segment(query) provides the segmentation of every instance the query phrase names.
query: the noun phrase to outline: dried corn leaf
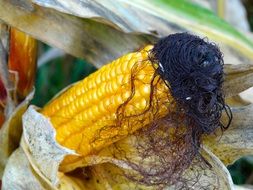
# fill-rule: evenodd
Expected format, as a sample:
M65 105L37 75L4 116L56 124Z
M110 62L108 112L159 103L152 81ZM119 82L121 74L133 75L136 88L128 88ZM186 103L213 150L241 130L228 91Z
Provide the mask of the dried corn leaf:
M2 180L3 184L2 189L5 190L13 189L18 190L35 190L33 189L40 190L74 190L72 189L79 190L89 190L92 188L86 188L84 181L75 177L70 177L65 175L61 173L57 173L57 177L59 178L59 184L56 186L45 177L38 168L36 164L30 154L28 146L22 140L22 148L18 148L11 156L6 166Z
M33 169L30 164L24 152L21 148L19 148L11 155L6 166L4 174L2 181L3 181L2 188L4 190L8 190L12 189L19 190L53 190L48 186L42 182L40 178Z
M0 19L40 40L64 50L66 52L78 57L84 58L99 67L108 61L114 59L131 50L136 49L154 40L154 38L149 35L139 34L127 34L120 31L105 24L102 24L92 20L75 17L50 9L37 6L32 12L25 9L22 9L8 1L0 0Z
M248 102L253 103L253 87L249 88L249 89L245 91L240 94L240 97L242 97L242 99Z
M105 164L94 165L94 166L87 169L86 170L86 174L88 175L89 179L86 183L93 187L94 190L102 190L106 189L115 190L125 190L134 189L147 190L151 190L158 189L155 187L149 187L139 184L136 183L128 179L123 175L122 170L121 168L109 163L103 163Z
M65 175L66 174L61 173L59 177L59 179L60 181L57 189L60 190L95 190L93 184L92 186L88 186L90 185L86 183L86 180L78 177Z
M18 148L11 156L6 166L3 178L2 190L7 190L11 189L20 190L74 190L72 189L79 190L90 190L94 189L94 185L90 186L86 183L86 179L74 176L69 176L62 173L58 173L57 176L59 179L59 184L56 186L52 183L46 178L45 178L41 172L33 162L34 161L30 159L26 156L28 151L23 144L23 148Z
M193 189L200 189L208 187L208 189L232 189L232 185L233 185L231 177L228 171L221 161L213 154L208 150L203 150L202 153L205 159L211 164L212 168L200 166L195 164L190 167L184 174L184 177L189 180L186 184ZM96 185L97 189L102 189L106 187L110 187L112 189L134 189L134 187L138 187L140 189L155 189L158 187L149 187L134 183L134 182L128 179L123 175L122 171L123 169L127 173L129 169L126 169L125 165L117 166L111 163L114 163L113 159L108 163L97 165L90 167L92 175L91 179L93 179L93 185L97 181ZM138 155L132 155L133 151L131 147L131 153L129 153L128 158L131 161L138 159ZM174 186L170 186L165 189L179 189L177 188L184 184L177 184ZM151 166L147 163L142 162L140 163L146 165L145 167L149 168ZM124 160L126 155L124 153L120 159ZM125 139L123 143L130 142ZM116 143L120 144L121 142ZM128 151L129 149L125 150Z
M253 140L252 142L253 134L253 104L249 104L251 105L241 107L237 107L232 109L233 115L233 120L231 125L228 130L227 130L222 134L218 134L218 131L216 136L208 137L205 140L205 145L226 165L232 164L236 160L245 155L253 154Z
M231 98L226 98L226 101L227 105L231 106L232 107L246 106L250 104L251 102L246 101L245 99L238 95L237 96L229 97Z
M243 185L245 186L234 185L234 190L252 190L253 188L253 186L251 185Z
M253 65L241 64L239 65L225 65L225 78L224 89L226 97L231 97L237 95L243 91L253 86Z
M236 49L241 50L245 53L249 51L246 55L253 58L252 54L253 43L234 29L234 28L227 23L217 17L208 10L183 0L169 0L171 1L158 0L154 1L150 0L115 1L111 0L103 1L76 1L60 0L62 1L54 0L33 0L33 2L39 5L55 9L59 11L80 17L93 19L110 25L125 32L138 32L150 34L153 30L162 35L166 35L167 32L164 26L165 22L172 23L191 30L200 34L209 36L214 39L219 38L219 41L228 44ZM127 7L127 12L125 7Z
M202 189L203 187L207 189L224 189L228 190L233 189L233 184L232 179L225 165L220 161L218 157L209 150L205 148L202 151L202 155L211 166L209 169L209 167L203 168L196 165L191 166L185 173L184 175L191 175L193 180L189 183L193 183L193 184L192 185L193 189ZM196 181L196 174L200 176L199 180L195 183L192 182Z
M22 143L22 147L26 150L27 156L32 162L41 172L44 176L46 178L55 186L58 184L59 180L57 174L59 165L65 156L68 155L75 154L74 152L58 144L55 139L56 133L53 127L48 118L44 117L42 114L38 113L34 107L30 106L23 116L23 129L24 143Z
M34 92L31 92L26 98L14 111L8 120L4 123L2 128L0 130L0 176L2 176L4 168L8 159L11 154L19 145L20 140L22 133L22 116L23 114L26 110L31 99L32 99Z
M74 172L70 175L58 174L58 166L64 155L73 153L57 144L55 140L55 133L49 121L35 110L33 107L29 107L23 118L24 130L24 138L21 145L23 149L22 151L15 152L5 171L5 175L3 179L4 183L8 185L12 185L11 187L19 186L20 180L15 181L9 177L13 172L17 172L17 179L24 179L20 176L27 172L27 175L35 175L29 179L31 179L33 184L38 185L38 188L48 186L52 189L68 190L74 187L77 189L92 189L96 190L105 189L129 189L137 187L140 189L155 189L155 187L148 187L135 183L124 176L122 171L131 172L131 167L125 159L126 155L119 152L115 155L114 147L119 147L124 148L124 152L128 154L128 158L132 162L140 161L135 145L136 137L134 136L130 136L123 140L116 142L117 146L113 145L103 150L96 156L84 158L85 166L90 165L82 172L86 175L80 176ZM216 188L220 187L223 189L231 189L231 179L224 165L211 153L209 151L203 150L203 155L208 162L212 165L212 169L208 167L204 168L193 164L190 169L186 171L184 175L195 180L194 184L188 183L195 188L200 188L207 185ZM20 153L24 154L26 158L22 158L22 163L18 161L19 159L16 154L20 154ZM149 163L153 159L141 162L145 167L149 167ZM24 180L24 186L20 186L20 190L28 188L28 183ZM196 172L200 174L201 177L196 181ZM174 189L174 187L170 187L167 189ZM26 160L25 159L29 160L30 166ZM5 182L8 178L9 182Z
M153 42L159 37L172 33L189 30L203 36L207 36L219 42L225 55L226 63L249 63L249 60L245 58L240 54L236 53L235 49L239 50L242 54L245 53L247 57L252 57L253 53L253 43L229 25L217 17L209 11L183 1L121 1L77 1L36 0L32 1L38 5L34 5L32 10L21 5L19 6L11 1L0 0L0 19L13 26L33 36L38 39L64 50L66 52L78 57L82 57L99 67L125 53L136 49L145 44ZM22 1L29 4L29 0Z
M26 10L28 12L32 12L34 10L34 6L31 2L31 0L9 0L12 4L18 7L18 8Z
M104 149L96 156L86 157L81 161L77 165L81 166L82 163L86 169L82 171L86 174L87 179L86 183L89 184L99 190L102 189L134 189L134 187L138 189L154 189L158 188L150 186L150 187L135 183L124 176L124 174L132 171L131 165L128 163L131 162L141 164L143 168L149 169L152 164L156 159L156 158L143 159L139 154L136 145L137 138L139 144L141 139L136 137L133 135L128 137L123 140L117 142L116 145L112 145ZM232 189L232 180L230 175L224 164L212 153L207 149L202 150L202 154L212 167L210 168L206 165L199 165L194 162L194 164L190 166L190 168L185 171L183 177L187 179L187 185L193 189L199 189L208 187L210 189ZM173 186L166 188L168 189L177 189L182 185L186 185L180 183ZM68 168L71 170L75 167L72 164L72 168Z

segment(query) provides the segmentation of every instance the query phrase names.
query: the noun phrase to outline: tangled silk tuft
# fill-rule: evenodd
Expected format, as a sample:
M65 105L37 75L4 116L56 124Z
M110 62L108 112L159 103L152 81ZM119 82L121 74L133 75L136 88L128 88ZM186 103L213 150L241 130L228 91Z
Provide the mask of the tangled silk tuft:
M220 123L220 121L222 110L226 110L230 118L231 116L229 109L225 104L222 92L223 74L223 59L222 54L219 49L215 44L206 42L205 40L193 35L186 33L177 33L179 34L174 34L160 40L154 47L152 51L160 66L158 72L164 80L168 82L172 95L185 111L187 115L193 120L203 133L211 133L218 127L226 128L230 125L225 126Z
M169 92L174 98L174 109L162 118L153 119L148 127L143 127L138 133L137 137L141 138L140 142L137 148L142 160L140 163L134 163L128 160L134 170L138 172L138 175L126 175L130 178L142 184L160 186L177 184L177 188L189 188L195 179L190 179L184 175L185 170L194 162L199 165L209 165L200 154L201 140L203 133L207 135L212 133L218 128L224 130L229 126L232 119L232 115L230 109L224 102L224 96L222 92L223 74L223 56L219 49L216 45L198 37L187 33L176 33L168 36L159 40L150 52L150 59L156 70L155 75L163 80L168 87ZM150 110L154 108L158 100L154 98L157 91L157 85L151 84L152 90L150 96L151 103ZM220 122L222 111L226 114L229 122L225 125ZM120 119L124 118L124 106L128 106L123 104L118 110L118 114L121 115ZM145 162L146 158L153 161L149 163L149 167L144 167L141 162ZM128 117L128 120L132 119Z

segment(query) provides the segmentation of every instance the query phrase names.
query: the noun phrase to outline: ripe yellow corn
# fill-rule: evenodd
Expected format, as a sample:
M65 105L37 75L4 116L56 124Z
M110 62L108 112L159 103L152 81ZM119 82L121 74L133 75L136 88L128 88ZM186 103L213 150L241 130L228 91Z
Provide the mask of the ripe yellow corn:
M76 84L58 97L53 100L41 110L41 113L50 118L51 121L56 130L56 140L62 145L68 148L76 151L79 155L84 156L95 153L105 147L123 138L144 126L149 124L152 119L154 112L161 117L166 114L168 105L172 99L169 93L168 88L160 77L156 75L154 66L149 59L149 53L153 46L148 46L141 51L125 55L109 64L104 66L96 72ZM150 105L151 81L156 84L156 90L153 99L157 100L155 104ZM69 164L78 160L78 156L70 156L65 158L62 164ZM117 111L122 103L129 101L124 108L124 116L121 116ZM125 119L133 115L136 115L130 119Z

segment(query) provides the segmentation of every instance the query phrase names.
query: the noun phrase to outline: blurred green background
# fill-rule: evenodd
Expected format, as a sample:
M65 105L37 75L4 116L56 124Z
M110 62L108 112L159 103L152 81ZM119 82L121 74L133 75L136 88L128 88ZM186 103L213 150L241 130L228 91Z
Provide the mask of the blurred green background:
M88 63L83 60L76 58L66 54L61 55L56 57L55 58L55 54L49 61L43 61L42 65L38 68L36 76L35 87L36 91L35 92L35 96L32 103L40 107L44 105L55 95L66 86L84 78L84 77L97 70L94 66ZM40 47L40 52L52 51L52 48L46 45L41 43L39 49Z
M53 48L45 44L40 43L39 52L40 58L44 56L45 52L53 51L52 55L47 59L43 60L39 63L39 67L37 72L36 85L36 91L35 96L32 103L36 105L41 107L45 104L56 94L65 87L85 77L96 70L94 66L88 63L83 60L76 58L59 51L55 53L54 52ZM232 165L228 167L233 179L235 184L253 184L253 156L247 156L249 157L244 157L239 160ZM253 31L253 0L245 0L244 3L247 13L249 24L250 22L251 31Z

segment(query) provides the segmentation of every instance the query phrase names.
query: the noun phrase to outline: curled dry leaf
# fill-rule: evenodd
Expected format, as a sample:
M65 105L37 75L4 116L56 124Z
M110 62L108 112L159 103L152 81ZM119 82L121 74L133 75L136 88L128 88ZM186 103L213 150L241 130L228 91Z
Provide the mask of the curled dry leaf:
M146 186L142 185L132 181L132 180L125 177L125 173L126 174L132 171L130 165L126 167L129 162L136 162L142 161L141 163L146 169L150 169L150 164L154 161L153 159L145 160L138 155L138 151L134 142L137 138L134 136L130 136L116 143L117 145L111 146L106 149L102 150L97 157L98 159L101 155L101 163L97 163L93 165L94 163L92 159L87 163L87 158L84 158L84 163L89 164L91 166L80 171L86 174L86 178L90 180L85 180L85 183L90 185L98 190L103 189L122 189L120 190L135 188L150 190L156 189L158 187ZM221 161L212 153L208 149L203 149L202 152L203 156L209 163L212 167L205 166L205 167L195 164L190 166L190 168L185 171L184 175L189 181L187 182L188 188L197 189L205 188L212 189L232 189L233 185L231 177L228 171ZM173 186L168 187L164 189L177 189L181 184L176 184ZM115 164L115 155L118 160L117 162L122 164ZM106 155L107 159L107 163L103 159ZM119 145L122 151L118 152ZM114 155L116 151L118 154Z
M39 176L38 176L30 165L29 161L26 156L22 148L18 148L10 157L6 166L3 178L2 179L3 182L2 187L3 190L8 190L12 189L19 190L47 190L45 189L51 190L51 188L46 188Z
M193 165L191 171L191 168L187 170L185 175L190 175L186 173L188 172L193 174L191 175L195 177L194 174L199 169L199 173L200 177L198 182L194 184L193 185L193 189L201 189L204 185L204 187L208 187L208 189L224 189L229 190L233 189L233 182L230 174L225 165L220 161L218 157L209 150L205 148L202 150L202 154L204 158L209 163L211 167L202 168L194 168L199 166L197 165ZM194 177L193 180L194 182Z
M58 190L95 190L93 185L91 185L87 183L87 179L78 177L79 176L74 176L66 175L62 173L59 176L60 182L58 188Z
M231 97L237 95L247 89L253 86L253 65L245 64L242 64L238 65L225 65L225 75L224 92L226 96L226 98Z
M253 186L251 185L243 185L245 186L234 185L234 190L252 190L253 188Z
M139 48L141 46L154 40L154 38L149 35L139 34L125 34L110 26L93 21L75 17L49 9L38 6L37 5L35 10L29 13L25 10L19 8L10 2L8 1L0 1L0 18L9 24L31 35L40 40L64 50L66 52L78 57L81 57L94 64L98 67L102 66L106 62L123 54L131 50ZM43 30L43 36L41 33ZM117 42L121 41L121 43ZM13 11L6 11L11 10Z
M226 103L231 106L244 106L249 105L252 100L249 99L251 98L247 98L245 101L245 96L242 97L238 95L239 93L244 92L246 91L244 90L249 90L250 87L253 86L253 66L248 64L232 65L227 64L226 66L225 64L225 80L223 90L224 88L224 93L226 97Z
M34 10L34 6L35 5L31 4L31 1L25 0L10 0L11 3L21 9L23 9L28 12L32 12Z
M4 168L8 159L11 154L19 145L20 140L22 133L22 116L23 114L26 110L30 101L32 98L35 92L31 92L26 98L14 111L8 120L7 119L0 130L0 176L2 176Z
M96 0L91 2L86 0L80 1L70 2L66 0L50 0L45 2L44 0L33 0L33 2L41 6L52 8L56 10L80 17L93 19L112 26L117 29L123 30L125 32L139 32L148 34L152 34L152 31L161 35L167 35L165 24L166 22L170 24L176 24L183 28L187 28L200 34L207 36L209 36L214 39L221 35L223 36L219 41L244 51L244 53L252 47L253 43L248 40L227 23L217 17L209 11L199 6L190 3L186 1L171 0L167 2L160 0L155 1L149 0L116 1L109 0L101 2ZM252 55L246 53L249 57L253 58ZM199 13L195 15L192 11ZM128 7L127 11L125 11L125 7ZM238 40L233 40L234 37Z
M226 98L226 101L227 105L234 107L245 106L249 105L251 102L249 102L243 98L239 95L235 96L229 98Z
M63 189L61 190L78 189L85 189L78 186L83 183L78 182L74 179L68 177L63 174L58 173L58 167L63 158L67 154L73 154L73 152L65 148L60 146L55 140L55 132L48 119L43 116L36 111L35 107L30 106L23 116L23 136L21 142L21 147L14 152L8 162L4 172L3 181L3 190L13 189L24 190L30 189L49 190Z
M249 102L253 103L253 87L252 87L247 90L241 93L240 95L242 98L244 100L248 102Z
M60 145L56 142L55 137L56 133L49 120L41 114L37 112L33 106L30 106L23 116L23 128L24 132L23 132L25 144L29 151L28 157L33 160L33 162L39 169L48 180L55 186L57 185L59 180L57 176L59 165L65 156L68 155L75 154L74 152Z
M93 187L94 190L102 190L106 189L115 190L126 190L133 189L150 190L154 190L154 187L149 187L139 184L135 183L124 176L122 172L122 169L112 164L108 163L103 163L105 164L94 165L93 167L86 169L86 175L87 173L90 180L85 182L88 184Z
M155 189L155 187L148 187L134 182L124 176L124 172L131 172L132 168L128 163L130 162L140 161L141 157L139 157L135 144L136 138L134 135L128 137L102 150L97 156L84 158L84 162L85 169L77 170L67 175L58 172L58 167L64 155L74 153L57 144L55 138L55 132L48 119L37 112L34 107L30 107L23 117L24 125L24 138L21 144L22 148L15 152L9 161L5 171L3 179L4 183L4 187L15 187L19 186L19 189L29 189L29 185L32 184L38 188L67 190L74 187L77 189L94 189L98 190L107 189L127 189L137 187L141 189ZM195 180L196 183L189 182L189 185L195 188L200 188L203 186L210 186L216 188L231 189L231 179L225 167L211 152L206 149L203 153L204 158L213 166L204 168L197 165L193 165L186 171L184 175ZM149 163L155 160L151 159L143 162L144 167L150 168ZM31 182L27 179L23 179L24 174L30 177ZM124 150L116 153L115 152L119 146ZM196 181L196 172L199 175L197 183ZM168 189L174 189L174 187L168 187ZM126 153L129 160L126 160ZM14 174L14 178L9 177ZM20 186L20 181L24 182Z
M207 147L226 165L232 164L236 160L245 155L253 154L253 144L252 140L253 136L253 104L249 104L251 105L241 107L237 107L232 109L233 115L233 120L231 126L225 131L220 135L217 131L217 136L213 135L212 137L207 137L204 142Z
M72 189L79 190L91 190L92 188L86 186L83 180L76 177L70 177L63 174L59 174L60 183L58 187L53 186L53 184L48 182L48 180L42 177L41 173L35 165L30 163L33 162L27 158L26 154L22 148L18 148L10 157L6 166L3 178L2 190L8 190L12 189L19 190L74 190Z
M142 143L140 138L136 136L132 135L102 150L98 155L89 157L85 157L82 162L83 162L83 167L87 167L82 171L87 175L86 177L91 180L86 181L87 184L93 184L94 189L130 189L134 187L137 187L141 189L155 189L156 187L150 187L135 183L129 179L124 176L128 173L134 168L131 168L133 162L134 163L141 164L144 168L148 170L156 159L154 154L154 158L143 159L139 153L137 148L140 143L145 147L145 142ZM196 164L191 165L189 169L187 169L183 175L188 180L187 185L192 188L199 189L204 187L208 187L211 189L232 189L232 180L230 175L228 171L221 161L212 153L208 149L204 149L202 152L203 156L209 163L212 167L204 166ZM183 184L177 184L173 187L168 187L168 189L174 189ZM70 165L68 169L72 170L75 167ZM81 162L75 164L81 165Z
M253 56L253 43L229 25L217 17L209 11L200 7L190 4L185 1L181 2L175 0L171 1L103 1L103 3L96 1L59 1L51 0L47 1L37 0L32 1L37 4L36 8L31 11L29 9L21 8L11 1L0 1L0 19L13 26L35 37L35 38L57 47L75 56L84 58L98 67L128 52L155 41L160 37L173 33L188 30L193 31L199 35L208 36L210 39L219 41L225 56L225 62L232 63L250 63L249 59L243 58L242 54L235 53L234 48L249 57ZM29 5L29 0L22 0L27 2Z

